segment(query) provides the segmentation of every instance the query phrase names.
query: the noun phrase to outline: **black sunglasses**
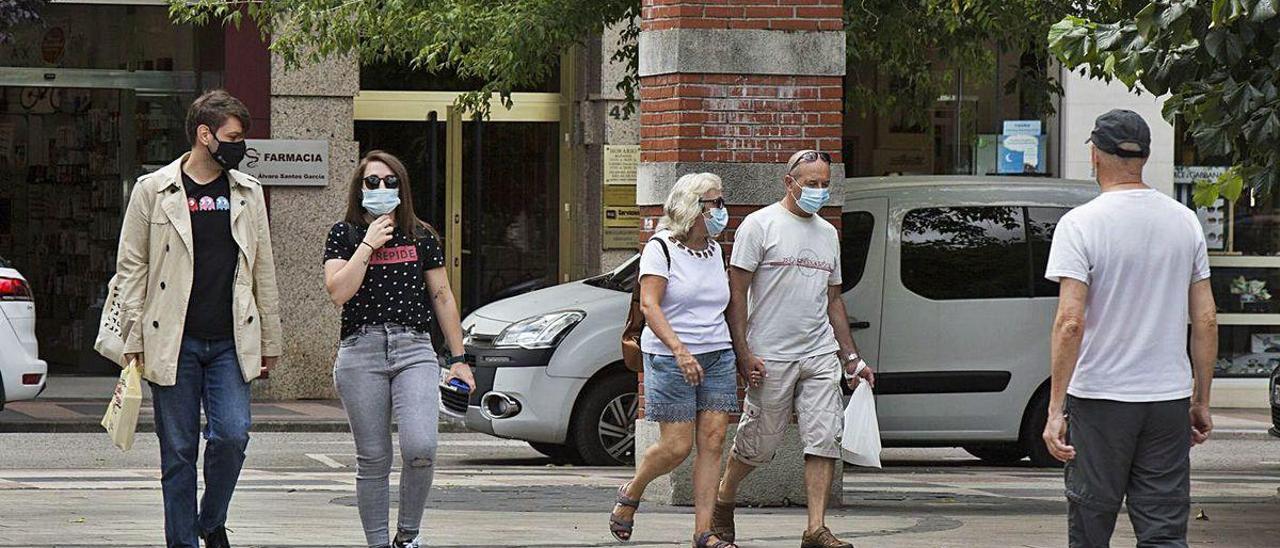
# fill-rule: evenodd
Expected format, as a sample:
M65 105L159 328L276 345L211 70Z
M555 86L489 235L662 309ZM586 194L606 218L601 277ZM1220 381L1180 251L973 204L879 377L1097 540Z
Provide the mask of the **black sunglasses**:
M386 189L397 189L400 185L400 181L397 175L389 175L385 177L380 177L376 175L370 175L363 178L365 189L373 190L378 189L381 184L385 184Z
M810 150L805 152L799 156L796 160L789 164L787 173L791 173L797 166L803 163L808 163L816 161L819 159L823 160L826 164L831 164L832 160L830 154L823 152Z
M723 197L713 199L699 199L699 203L704 204L711 204L715 208L725 208L725 201Z

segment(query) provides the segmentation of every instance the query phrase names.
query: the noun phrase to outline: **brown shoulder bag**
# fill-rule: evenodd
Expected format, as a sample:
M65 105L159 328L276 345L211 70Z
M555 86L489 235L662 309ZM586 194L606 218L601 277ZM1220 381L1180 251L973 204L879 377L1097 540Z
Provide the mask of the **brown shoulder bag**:
M621 347L624 363L627 369L634 372L643 372L643 353L640 347L640 337L646 323L640 304L640 276L638 268L632 292L630 307L622 335ZM667 261L668 269L670 269L671 261L670 254L665 242L659 238L650 238L659 244Z

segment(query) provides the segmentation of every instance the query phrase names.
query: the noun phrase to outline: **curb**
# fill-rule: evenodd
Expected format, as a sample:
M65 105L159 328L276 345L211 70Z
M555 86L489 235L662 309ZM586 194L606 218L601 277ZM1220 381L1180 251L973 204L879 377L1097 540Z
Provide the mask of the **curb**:
M351 429L347 421L291 421L265 420L253 422L249 432L282 433L349 433ZM104 431L102 426L97 422L79 421L44 421L40 422L18 422L0 423L0 434L23 433L99 433ZM460 423L442 420L439 425L439 433L466 433L473 432ZM140 433L154 433L154 422L139 422L136 431Z

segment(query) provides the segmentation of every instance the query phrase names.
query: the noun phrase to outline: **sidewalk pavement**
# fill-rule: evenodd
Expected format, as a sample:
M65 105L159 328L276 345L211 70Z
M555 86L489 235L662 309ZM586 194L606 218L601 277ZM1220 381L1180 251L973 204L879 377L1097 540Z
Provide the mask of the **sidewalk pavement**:
M51 376L45 392L36 400L11 402L0 413L0 433L63 432L96 432L102 429L100 423L118 378L101 376ZM253 432L350 432L347 417L339 400L292 400L272 402L252 402ZM143 401L139 416L138 432L154 432L154 412L151 404L149 387L143 383ZM461 422L448 418L442 418L440 427L442 432L466 432Z
M34 432L94 432L102 428L99 424L118 377L54 376L49 379L49 387L41 397L32 401L11 402L0 414L0 432L9 433ZM252 404L253 432L346 432L350 430L345 412L339 400L293 400L273 402L256 402ZM1214 410L1215 438L1266 438L1271 425L1269 411L1265 409L1239 409L1223 408ZM148 387L144 384L144 400L139 419L138 431L154 432L153 414ZM441 432L465 432L465 427L458 421L442 417Z

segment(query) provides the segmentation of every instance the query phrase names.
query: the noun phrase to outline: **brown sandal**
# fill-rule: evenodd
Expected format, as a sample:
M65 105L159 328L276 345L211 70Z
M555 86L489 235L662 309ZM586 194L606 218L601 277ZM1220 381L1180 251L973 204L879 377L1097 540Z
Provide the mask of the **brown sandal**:
M720 538L731 543L735 541L736 533L735 528L734 513L736 502L724 502L716 499L714 506L710 531Z
M824 526L818 530L811 533L807 532L803 535L802 540L801 548L855 548L852 544L838 539L828 528Z
M610 521L610 532L617 540L625 542L630 540L634 526L634 519L630 520L625 520L619 517L611 510L609 521ZM620 506L629 507L638 510L641 500L630 498L627 494L627 489L630 485L630 481L620 487L617 494L616 502L616 506Z
M699 534L693 548L740 548L732 542L721 539L712 544L708 544L710 537L715 536L719 537L719 535L713 531L706 531Z

